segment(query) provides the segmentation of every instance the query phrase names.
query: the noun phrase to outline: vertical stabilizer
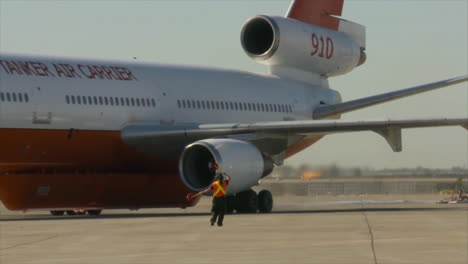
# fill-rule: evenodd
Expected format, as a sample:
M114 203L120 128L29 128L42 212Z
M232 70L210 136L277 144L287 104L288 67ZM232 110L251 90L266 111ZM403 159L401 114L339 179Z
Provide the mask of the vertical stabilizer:
M298 20L305 23L312 24L324 27L338 31L340 19L333 16L341 16L343 8L344 0L293 0L289 9L287 13L287 17Z
M366 43L365 27L359 24L343 19L336 17L342 15L344 0L293 0L286 16L293 19L306 23L315 25L334 30L345 33L359 44L361 48L365 49Z

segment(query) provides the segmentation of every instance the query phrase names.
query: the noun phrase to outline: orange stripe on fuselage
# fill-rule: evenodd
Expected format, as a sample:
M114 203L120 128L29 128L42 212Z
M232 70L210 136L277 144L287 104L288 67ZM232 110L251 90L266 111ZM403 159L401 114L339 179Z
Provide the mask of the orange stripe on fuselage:
M0 175L0 199L5 206L11 210L45 209L104 208L122 208L129 209L171 207L186 207L193 206L198 200L186 201L186 195L189 191L179 179L178 174L124 173L62 173L46 172L44 173L28 173L4 174Z
M46 208L121 208L170 207L184 207L191 206L198 201L188 202L185 198L189 191L181 181L178 175L177 160L162 160L138 153L128 146L121 140L119 131L89 131L85 130L75 131L71 134L69 130L13 129L0 129L1 148L0 153L0 199L10 210L21 210ZM322 137L311 137L298 142L287 149L285 156L289 157L318 141Z
M303 22L320 26L335 30L338 30L339 24L339 19L332 16L331 15L341 16L343 8L344 0L297 0L293 2L287 16L287 17L295 19Z
M71 131L67 130L25 129L0 129L0 172L15 172L35 170L52 169L60 171L85 170L92 169L110 171L130 171L134 170L145 171L177 172L177 161L168 161L150 157L135 151L121 140L120 131L78 130Z
M68 130L16 129L0 129L0 199L6 207L12 210L24 210L36 208L126 208L161 207L185 207L193 205L193 202L188 202L185 197L189 191L178 177L177 160L164 160L155 158L136 152L121 140L119 131L91 131L83 130L71 132Z

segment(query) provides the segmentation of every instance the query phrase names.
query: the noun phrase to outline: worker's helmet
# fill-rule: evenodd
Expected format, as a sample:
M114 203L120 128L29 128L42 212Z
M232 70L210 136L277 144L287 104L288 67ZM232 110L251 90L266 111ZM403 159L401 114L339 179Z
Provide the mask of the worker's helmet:
M215 180L223 180L224 179L223 175L219 173L219 175L218 173L215 177Z

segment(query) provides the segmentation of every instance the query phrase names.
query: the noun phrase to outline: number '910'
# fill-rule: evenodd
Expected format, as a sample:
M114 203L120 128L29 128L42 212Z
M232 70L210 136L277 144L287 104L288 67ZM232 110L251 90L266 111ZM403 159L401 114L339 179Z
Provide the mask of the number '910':
M332 58L334 50L334 45L333 40L329 37L324 38L323 36L318 36L314 33L313 32L311 37L312 41L312 47L311 56L315 56L324 57L328 59Z

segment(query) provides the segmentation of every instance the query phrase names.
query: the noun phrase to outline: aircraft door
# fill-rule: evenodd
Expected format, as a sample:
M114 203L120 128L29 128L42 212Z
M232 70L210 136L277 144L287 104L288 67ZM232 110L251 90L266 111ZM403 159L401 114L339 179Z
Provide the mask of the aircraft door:
M44 95L46 88L41 86L36 86L31 89L29 101L32 106L32 123L38 125L50 125L52 121L52 116L53 114L49 104L48 104L43 100L45 99Z
M157 88L157 102L158 120L159 120L161 124L171 125L176 123L176 118L175 111L174 107L176 107L176 100L174 97L173 93L168 89L166 89L162 86L161 86Z

